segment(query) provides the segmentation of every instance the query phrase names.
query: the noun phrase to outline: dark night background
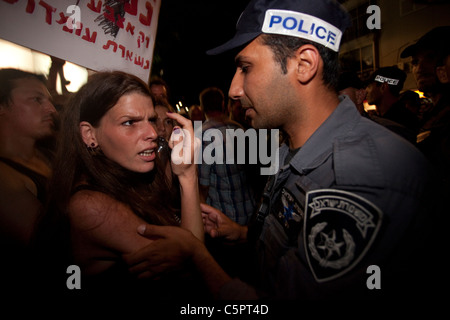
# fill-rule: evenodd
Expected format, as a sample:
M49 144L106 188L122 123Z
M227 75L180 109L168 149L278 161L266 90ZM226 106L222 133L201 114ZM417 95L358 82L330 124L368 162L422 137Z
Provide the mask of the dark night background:
M209 86L216 86L222 89L226 97L235 70L234 59L234 53L226 53L215 56L206 56L206 51L224 43L233 37L237 20L250 0L161 0L161 4L151 75L160 75L167 82L169 87L170 101L174 107L180 99L185 107L199 103L198 96L203 89ZM450 0L415 0L414 3L444 3ZM338 0L338 2L343 3L347 0Z
M178 101L182 101L184 106L190 106L198 103L198 95L205 88L209 86L216 86L222 89L226 96L235 70L233 55L225 53L221 55L213 56L206 55L206 51L224 43L233 37L237 20L247 4L247 0L195 0L191 1L169 0L162 0L157 31L152 69L152 75L160 75L167 83L169 87L170 102L175 106Z

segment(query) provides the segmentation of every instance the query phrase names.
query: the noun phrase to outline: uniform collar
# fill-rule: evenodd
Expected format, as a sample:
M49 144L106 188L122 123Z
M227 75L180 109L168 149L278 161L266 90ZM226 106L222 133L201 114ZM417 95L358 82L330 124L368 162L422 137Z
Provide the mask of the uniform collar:
M289 164L296 170L301 173L305 173L321 165L329 156L332 152L333 143L336 138L344 135L351 131L357 124L360 120L361 116L353 102L346 96L341 96L339 105L333 112L312 135L292 159ZM280 151L280 163L284 163L284 160L289 151L288 145L284 145Z

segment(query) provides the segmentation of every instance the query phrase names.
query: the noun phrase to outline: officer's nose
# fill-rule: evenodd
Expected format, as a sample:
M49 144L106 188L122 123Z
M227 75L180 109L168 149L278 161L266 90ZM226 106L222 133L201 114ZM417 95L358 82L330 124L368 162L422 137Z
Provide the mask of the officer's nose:
M234 100L239 100L244 95L243 82L243 77L238 74L238 72L236 72L232 80L229 91L229 97Z

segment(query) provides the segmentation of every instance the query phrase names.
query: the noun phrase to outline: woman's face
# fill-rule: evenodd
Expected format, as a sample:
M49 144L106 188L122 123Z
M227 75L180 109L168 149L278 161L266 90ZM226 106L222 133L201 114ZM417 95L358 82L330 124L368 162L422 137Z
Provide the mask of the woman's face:
M139 93L131 93L123 96L118 100L117 104L108 111L102 118L98 127L93 129L97 143L105 155L107 157L130 171L143 173L151 171L154 167L155 153L157 146L157 134L155 129L155 125L157 117L151 98Z

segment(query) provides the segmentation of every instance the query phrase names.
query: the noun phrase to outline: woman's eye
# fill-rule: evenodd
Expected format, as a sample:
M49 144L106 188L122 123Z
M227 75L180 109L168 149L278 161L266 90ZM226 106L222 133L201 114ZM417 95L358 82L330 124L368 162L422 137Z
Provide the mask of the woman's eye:
M127 126L131 126L134 122L134 120L129 120L124 122L123 121L122 125Z

